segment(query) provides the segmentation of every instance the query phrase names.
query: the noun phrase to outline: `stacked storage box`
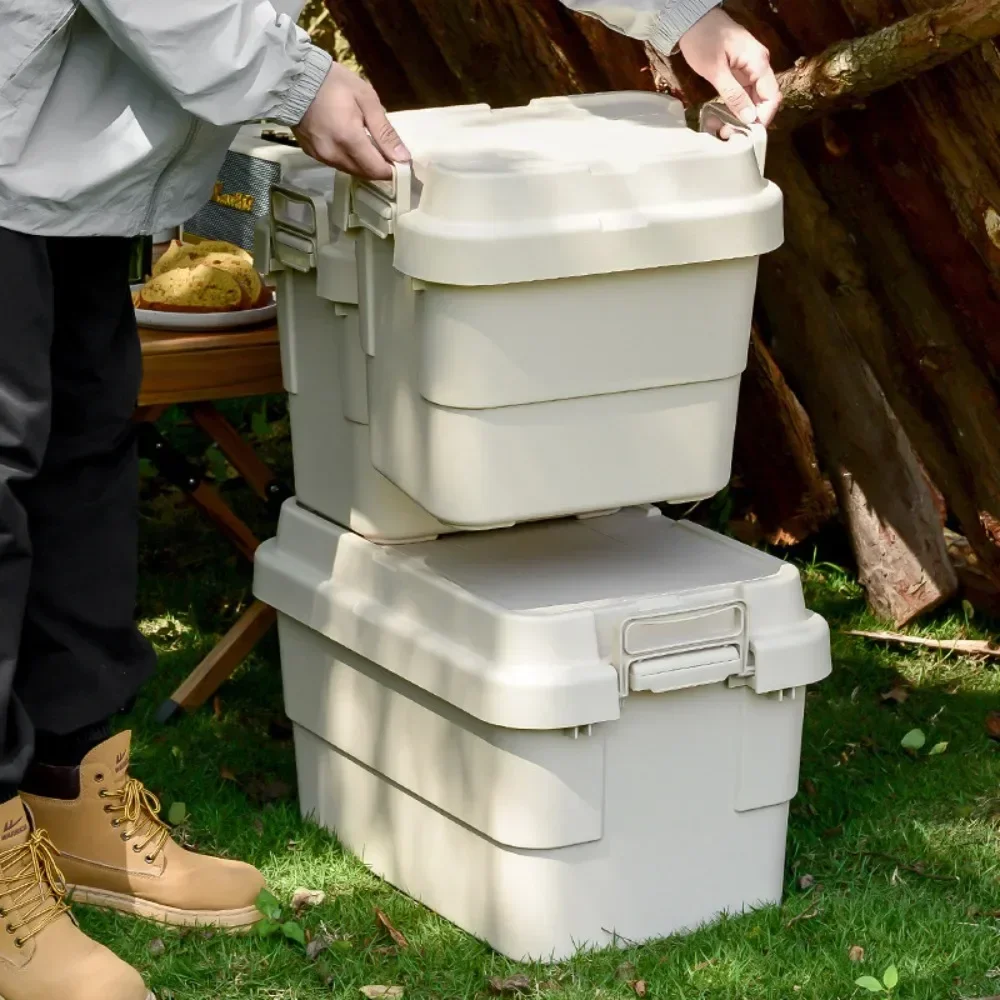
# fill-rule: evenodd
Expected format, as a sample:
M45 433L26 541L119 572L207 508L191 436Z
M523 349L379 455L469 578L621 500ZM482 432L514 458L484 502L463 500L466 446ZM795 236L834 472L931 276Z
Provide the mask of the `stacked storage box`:
M784 563L688 524L671 522L646 503L708 497L728 481L740 373L745 365L757 258L781 242L780 194L762 178L763 135L738 136L727 144L685 129L679 105L651 94L543 100L519 109L457 108L395 115L394 122L415 157L389 184L363 184L307 168L289 172L271 196L285 378L290 397L297 498L284 509L277 537L258 552L255 593L278 609L287 711L295 724L302 805L389 880L512 957L565 957L579 947L662 935L781 896L788 804L796 789L805 687L830 672L827 625L805 608L797 572Z

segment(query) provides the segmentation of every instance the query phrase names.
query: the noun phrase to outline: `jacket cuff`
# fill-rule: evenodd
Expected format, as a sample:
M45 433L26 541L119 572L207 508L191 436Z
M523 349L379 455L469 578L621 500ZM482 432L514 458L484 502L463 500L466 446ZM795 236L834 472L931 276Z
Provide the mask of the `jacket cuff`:
M283 101L269 117L278 124L289 126L298 125L315 98L331 67L333 60L329 53L311 44L307 51L301 71L294 79L290 88Z
M668 0L657 19L648 41L663 55L672 55L675 51L680 38L698 21L713 9L721 5L721 0Z

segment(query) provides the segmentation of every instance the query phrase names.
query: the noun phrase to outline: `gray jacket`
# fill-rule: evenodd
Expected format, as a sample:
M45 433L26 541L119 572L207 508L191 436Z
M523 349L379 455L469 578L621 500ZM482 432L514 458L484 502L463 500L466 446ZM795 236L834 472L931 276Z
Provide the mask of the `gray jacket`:
M178 225L204 204L238 125L261 118L293 126L300 121L330 68L330 56L314 46L296 23L302 0L0 0L0 227L42 235L136 235ZM612 28L670 51L682 33L720 0L562 0L568 7L600 18Z

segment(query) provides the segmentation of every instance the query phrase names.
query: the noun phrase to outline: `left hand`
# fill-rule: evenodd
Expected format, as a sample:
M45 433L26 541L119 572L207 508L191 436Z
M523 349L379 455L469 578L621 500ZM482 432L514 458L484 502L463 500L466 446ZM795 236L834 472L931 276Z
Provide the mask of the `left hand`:
M767 48L749 32L717 7L701 18L680 38L679 49L690 67L714 86L731 111L747 125L759 122L766 126L772 121L781 103L781 95Z

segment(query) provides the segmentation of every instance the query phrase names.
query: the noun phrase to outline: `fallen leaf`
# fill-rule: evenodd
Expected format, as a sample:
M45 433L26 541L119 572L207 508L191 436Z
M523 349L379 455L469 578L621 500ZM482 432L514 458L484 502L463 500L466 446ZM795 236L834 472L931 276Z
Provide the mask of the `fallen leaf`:
M505 978L495 977L489 979L488 984L490 993L495 996L513 996L526 994L532 992L532 980L527 976L522 974Z
M168 811L167 818L168 823L172 826L177 826L183 823L188 815L185 803L177 801L172 803Z
M325 935L320 934L309 941L306 947L306 955L309 960L314 961L320 954L328 949L331 940Z
M881 694L880 698L883 703L903 704L909 699L909 693L905 688L899 687L895 687Z
M297 888L292 896L291 903L292 908L297 914L308 908L322 905L326 898L326 894L321 890L312 890L305 888Z
M692 973L696 973L702 971L715 965L717 960L715 959L710 959L693 966Z
M849 961L853 963L859 963L865 960L865 950L862 946L855 945L850 948L848 954Z
M821 836L825 839L832 839L840 836L843 832L843 825L839 825L834 827L823 830Z
M811 888L815 885L815 877L809 874L807 874L800 877L798 881L799 890L805 891Z
M404 992L402 987L396 986L371 985L360 987L360 992L369 1000L379 1000L379 998L385 998L385 1000L397 1000L402 997Z
M645 980L638 980L632 984L632 988L636 995L641 998L647 996L647 984Z
M931 749L928 753L929 756L941 755L947 751L949 744L946 740L938 743L934 746Z
M635 981L637 977L637 972L635 966L630 962L624 962L616 970L616 977L619 981L629 983Z
M238 780L236 774L227 766L224 765L220 767L219 774L221 779L225 781L229 781L238 784Z
M164 941L160 938L152 939L147 946L148 952L154 957L160 957L165 953L166 949Z
M380 909L376 908L375 913L377 919L379 923L386 931L397 946L401 949L405 949L410 946L406 938L392 923L388 916Z
M221 720L222 716L222 701L220 696L216 695L213 700L213 716L216 721Z
M810 797L815 797L817 794L817 788L814 782L810 779L805 779L802 784L803 791Z
M956 652L964 655L975 656L1000 657L1000 648L989 641L965 639L941 640L884 631L845 630L844 634L892 644L916 646L946 652Z
M871 976L863 976L854 981L857 986L872 993L881 993L885 992L882 983L877 979Z
M561 991L562 987L560 983L554 980L539 982L537 988L540 993Z
M262 837L264 832L263 823L258 816L253 821L253 827L258 837Z
M899 975L896 965L890 965L883 975L883 984L888 991L894 990L899 982Z
M901 741L901 745L904 749L912 751L919 751L926 743L926 736L922 730L918 729L912 729L904 735Z
M992 711L986 716L986 730L989 737L994 740L1000 741L1000 712Z

